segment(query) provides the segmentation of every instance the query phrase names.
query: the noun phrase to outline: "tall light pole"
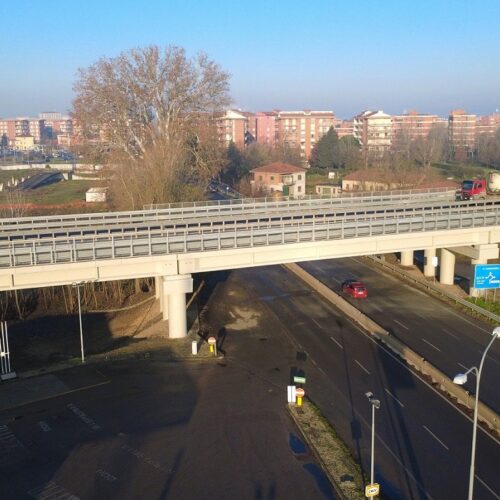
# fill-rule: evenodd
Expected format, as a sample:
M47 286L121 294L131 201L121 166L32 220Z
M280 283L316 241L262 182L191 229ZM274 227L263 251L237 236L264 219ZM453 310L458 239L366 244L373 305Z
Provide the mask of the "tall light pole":
M480 380L484 362L488 351L496 339L500 337L500 327L495 327L492 333L492 338L484 351L480 362L479 369L474 366L470 368L464 373L457 374L452 381L458 385L464 385L467 381L467 375L473 371L476 375L476 386L475 403L473 423L472 443L471 454L469 481L468 500L473 500L473 495L475 471L475 461L476 443L477 431L478 409L479 398Z
M80 286L84 285L85 282L81 282L77 283L74 283L71 285L77 289L79 320L80 335L81 351L81 358L83 364L85 361L84 347L83 338L83 333L82 322L81 309L80 290Z
M372 426L371 433L371 465L370 484L373 485L374 483L374 456L375 434L375 410L380 408L380 400L374 398L372 392L368 392L365 394L369 401L372 406L372 423L371 428Z

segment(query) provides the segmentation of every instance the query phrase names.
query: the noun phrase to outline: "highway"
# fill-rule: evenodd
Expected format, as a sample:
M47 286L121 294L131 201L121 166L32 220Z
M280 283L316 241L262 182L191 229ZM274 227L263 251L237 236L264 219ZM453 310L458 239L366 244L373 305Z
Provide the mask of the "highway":
M245 315L258 318L257 325L250 329L267 338L251 370L261 370L269 375L273 370L268 366L279 362L279 341L275 337L280 332L297 347L297 359L291 361L290 369L294 367L303 369L307 378L306 393L315 401L357 458L362 462L365 471L369 471L371 407L364 393L371 391L382 401L382 408L377 411L376 476L388 498L466 499L472 422L469 417L451 405L449 401L393 355L377 345L373 340L365 335L347 318L283 269L278 267L267 267L257 270L243 270L233 273L226 289L239 298L240 310L247 303ZM499 498L500 484L498 473L499 442L481 430L478 435L476 499ZM222 317L219 322L229 321L228 332L234 323L234 313L226 318ZM230 360L231 339L228 333L227 349ZM256 314L260 304L265 311ZM230 295L225 301L232 303Z
M369 295L366 300L356 300L344 295L355 306L451 378L458 373L462 373L471 366L478 366L484 349L491 339L492 327L488 322L473 318L409 285L394 277L381 272L361 258L353 258L303 263L302 267L332 289L340 293L341 283L347 279L359 279L367 285ZM480 397L482 401L500 414L500 342L495 342L490 350L483 370ZM471 376L465 388L475 394L475 378Z

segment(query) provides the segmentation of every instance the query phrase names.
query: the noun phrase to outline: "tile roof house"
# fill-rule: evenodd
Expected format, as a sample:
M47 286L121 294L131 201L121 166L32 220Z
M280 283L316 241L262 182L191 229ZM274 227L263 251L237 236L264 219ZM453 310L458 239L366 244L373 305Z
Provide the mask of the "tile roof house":
M276 192L281 192L286 196L290 196L299 197L305 195L305 189L306 169L292 165L280 162L275 162L270 164L255 168L250 171L250 182L252 190L252 194L256 194L260 191L269 194Z

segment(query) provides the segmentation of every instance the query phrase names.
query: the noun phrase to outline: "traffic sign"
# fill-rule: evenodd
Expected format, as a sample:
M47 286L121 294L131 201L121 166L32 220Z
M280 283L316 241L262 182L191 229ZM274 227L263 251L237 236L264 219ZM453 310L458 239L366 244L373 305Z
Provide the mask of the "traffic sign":
M293 381L294 383L298 383L305 384L306 383L306 379L305 377L295 376L293 377Z
M479 289L493 289L500 288L500 265L493 264L489 265L475 265L474 278L474 288Z
M305 393L304 389L300 388L297 388L296 391L296 396L299 398L303 398L305 394Z
M208 342L210 345L214 345L216 342L216 338L212 336L208 338Z
M377 483L372 483L374 484L370 484L365 487L365 496L368 498L375 497L373 496L378 496L380 491L380 485Z

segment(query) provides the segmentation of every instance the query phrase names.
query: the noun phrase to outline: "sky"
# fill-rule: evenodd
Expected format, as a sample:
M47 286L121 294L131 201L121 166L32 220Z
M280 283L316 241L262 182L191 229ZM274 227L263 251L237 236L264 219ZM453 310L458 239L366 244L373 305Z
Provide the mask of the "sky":
M128 49L152 44L182 46L191 56L203 51L230 73L233 107L250 111L315 109L332 110L338 117L349 118L366 109L382 109L392 115L413 109L446 117L451 109L462 108L477 114L489 114L500 107L500 0L492 0L253 0L249 2L234 0L63 0L23 0L17 4L0 0L0 117L27 115L35 116L42 111L54 110L65 112L70 110L78 68L88 67L102 57L113 57Z

